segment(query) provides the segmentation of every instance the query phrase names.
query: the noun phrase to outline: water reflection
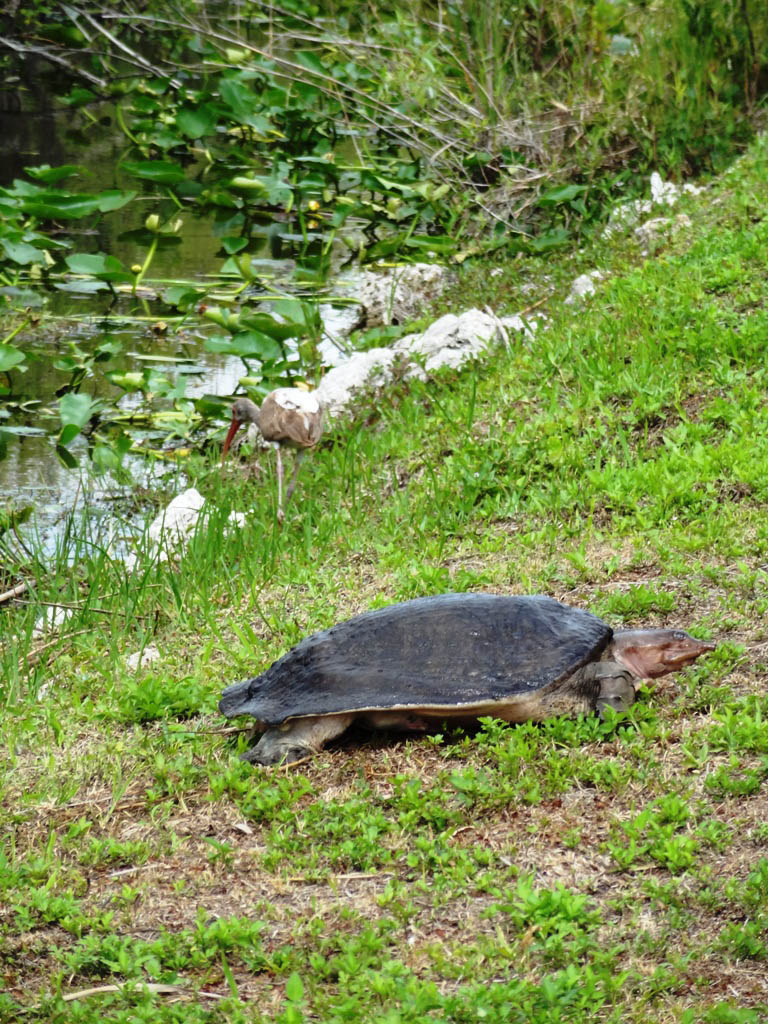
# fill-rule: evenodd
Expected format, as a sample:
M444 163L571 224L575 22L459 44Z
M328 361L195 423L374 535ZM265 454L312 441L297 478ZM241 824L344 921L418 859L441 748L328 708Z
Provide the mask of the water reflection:
M12 499L16 506L30 505L34 507L38 530L45 536L61 514L86 506L97 505L123 491L111 478L92 478L87 474L65 468L56 455L54 436L35 435L10 437L6 458L0 462L0 495L4 500ZM186 397L195 398L208 393L226 395L234 392L243 373L243 363L236 357L207 354L204 372L187 373L177 364L156 364L156 368L174 382L182 375L186 379ZM143 458L128 458L127 464L132 476L144 485L148 483L149 464ZM68 447L81 465L88 466L87 441L80 436ZM138 406L141 401L140 395L122 396L118 405L127 411Z
M53 108L52 92L44 73L50 66L33 55L27 55L17 66L23 81L15 89L8 85L0 93L0 185L5 185L22 174L24 167L46 163L56 165L66 162L66 154L69 148L62 142L61 135L67 124L62 125Z

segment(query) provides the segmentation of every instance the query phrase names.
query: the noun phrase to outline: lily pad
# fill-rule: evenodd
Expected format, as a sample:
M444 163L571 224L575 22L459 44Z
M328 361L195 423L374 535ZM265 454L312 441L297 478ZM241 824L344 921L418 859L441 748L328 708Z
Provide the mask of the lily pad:
M10 345L0 343L0 371L5 372L16 366L24 363L26 358L23 352Z

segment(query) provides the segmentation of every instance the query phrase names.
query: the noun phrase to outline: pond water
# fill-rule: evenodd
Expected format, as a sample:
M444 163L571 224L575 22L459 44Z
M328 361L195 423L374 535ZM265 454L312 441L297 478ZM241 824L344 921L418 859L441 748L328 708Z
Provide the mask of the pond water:
M185 398L232 395L247 370L241 358L205 351L205 332L196 318L176 329L170 311L158 299L121 296L116 304L108 293L84 294L53 289L45 292L41 326L15 339L31 355L25 372L12 371L11 416L0 421L7 430L6 458L0 458L0 498L16 507L34 507L34 529L48 548L56 541L57 523L78 506L90 507L97 518L108 513L116 498L126 493L108 474L96 479L90 472L66 468L56 455L56 435L60 428L57 393L71 378L53 364L75 346L88 354L108 338L120 343L123 351L110 362L110 369L126 373L150 367L175 384L183 377ZM70 111L56 108L49 91L42 92L29 85L0 110L0 185L8 185L32 166L88 163L79 181L68 178L67 186L92 193L113 188L136 189L136 180L121 175L117 165L128 156L127 140L116 124L111 107L105 105L90 112L94 120L86 135L73 128ZM181 210L182 225L172 246L158 248L145 284L155 291L180 281L212 285L225 259L212 220ZM158 197L147 194L146 204L136 201L100 219L97 230L86 233L79 222L71 222L65 235L72 243L71 252L104 252L118 257L127 267L143 261L147 251L124 235L142 226ZM290 241L277 241L267 224L264 229L263 251L254 255L254 263L270 284L288 289L294 264L290 256ZM333 365L341 358L340 338L352 325L357 313L326 303L320 308L326 332L318 348L324 364ZM139 403L137 394L125 394L102 376L89 374L81 386L87 393L129 410ZM149 487L178 469L129 455L124 462L134 479ZM69 447L81 467L87 467L87 442L79 436ZM152 330L163 319L169 320L169 330Z

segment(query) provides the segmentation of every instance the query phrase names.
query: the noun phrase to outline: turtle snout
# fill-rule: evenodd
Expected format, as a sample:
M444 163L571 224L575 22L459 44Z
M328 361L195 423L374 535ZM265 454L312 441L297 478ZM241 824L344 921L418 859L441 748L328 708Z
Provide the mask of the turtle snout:
M681 667L691 663L704 654L715 650L717 645L712 642L699 640L690 636L686 636L685 641L681 643L679 650L672 652L670 660Z

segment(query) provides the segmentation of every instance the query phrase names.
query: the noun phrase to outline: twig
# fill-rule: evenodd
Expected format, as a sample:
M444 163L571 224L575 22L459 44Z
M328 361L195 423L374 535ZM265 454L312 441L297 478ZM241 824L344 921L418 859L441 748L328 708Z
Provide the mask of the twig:
M542 305L550 299L553 295L548 295L539 300L520 311L518 315L522 316L528 313Z
M360 872L350 872L352 873L337 874L330 877L329 881L338 880L360 880L386 878L393 877L394 873L390 872L381 873L379 872L368 873ZM295 883L314 884L321 884L325 879L308 876L289 876L288 881Z
M71 801L65 804L50 807L42 807L38 810L52 812L71 809L90 805L107 803L114 800L113 793L103 797L95 797L83 800L75 801ZM123 808L132 804L143 802L144 798L140 797L136 794L121 798L114 804L113 811Z
M313 760L315 755L313 753L307 755L304 757L294 761L286 763L281 763L276 765L268 766L273 772L278 771L283 771L294 768L299 765L301 765Z
M388 114L393 120L400 119L397 129L391 127L386 130L405 145L420 145L417 133L422 127L422 123L383 101L378 100L363 90L354 86L341 84L330 75L317 71L310 71L302 65L244 42L233 35L208 29L205 34L207 38L232 46L237 45L242 49L273 61L279 73L290 79L304 81L309 78L314 86L326 93L335 96L339 90L361 105L358 114L361 119L381 131L383 126L366 113L363 107L367 103L380 114ZM131 22L151 21L155 25L164 25L170 28L190 28L190 22L180 22L170 18L156 18L143 15L131 15ZM453 147L469 153L469 146L454 140ZM451 141L447 136L435 130L432 135L442 142Z
M44 805L18 816L26 820L43 815L48 816L75 809L101 805L113 801L114 797L110 795L103 797L95 797L85 800L73 801L59 805ZM121 798L106 812L110 815L117 811L121 811L128 808L146 805L146 797L135 795Z
M72 637L88 633L93 632L93 627L80 630L68 634L63 638L58 636L52 640L33 649L27 654L23 660L27 667L30 663L35 663L39 657L45 650L49 649L59 643L64 639L68 640Z
M172 995L178 994L195 996L218 1000L226 998L219 994L202 990L197 992L192 989L178 985L140 982L135 986L142 991L148 991L153 994ZM120 992L126 988L133 989L133 984L129 982L97 986L68 993L62 996L62 1001L67 1002L103 993Z
M374 872L370 873L358 872L351 872L331 876L335 879L348 880L353 880L377 878L386 878L393 877L394 872Z
M26 582L22 582L15 587L3 593L0 593L0 604L10 601L24 593L28 590L28 585Z
M115 878L134 873L148 868L154 865L146 864L122 869L112 872L107 875L108 878Z
M139 983L142 991L148 991L152 993L167 995L196 995L216 999L225 998L217 994L202 991L195 993L190 989L186 989L180 986L156 983ZM128 987L132 989L131 983L122 983L96 986L67 993L61 996L62 1001L69 1002L99 994L119 992ZM20 1008L16 1012L20 1015L38 1012L43 1004L35 1004Z
M84 603L63 603L59 601L49 601L37 600L35 601L26 601L18 602L22 605L39 605L54 608L59 608L77 610L85 610L105 615L112 615L117 613L110 610L92 606L88 606ZM0 595L0 602L1 602L6 595Z
M44 47L25 44L21 44L7 37L0 37L0 46L4 46L23 56L30 53L38 54L48 60L65 68L70 72L81 76L93 84L105 89L107 85L106 81L80 68L76 68L73 64L52 52Z
M244 732L253 732L253 726L244 726L240 727L234 726L229 727L215 728L208 729L204 728L193 730L175 730L175 732L185 732L190 735L206 734L213 735L231 735Z
M67 1002L89 997L97 994L119 992L126 988L125 984L108 984L74 991L66 994L61 997L63 1002ZM150 983L145 986L150 992L158 994L175 994L186 991L186 990L177 985L154 983Z
M163 72L155 67L140 54L130 48L101 24L86 11L82 10L77 12L82 17L97 31L104 35L114 46L125 54L139 67L150 72L160 78L164 77ZM173 88L180 88L180 79L171 78L169 80Z

